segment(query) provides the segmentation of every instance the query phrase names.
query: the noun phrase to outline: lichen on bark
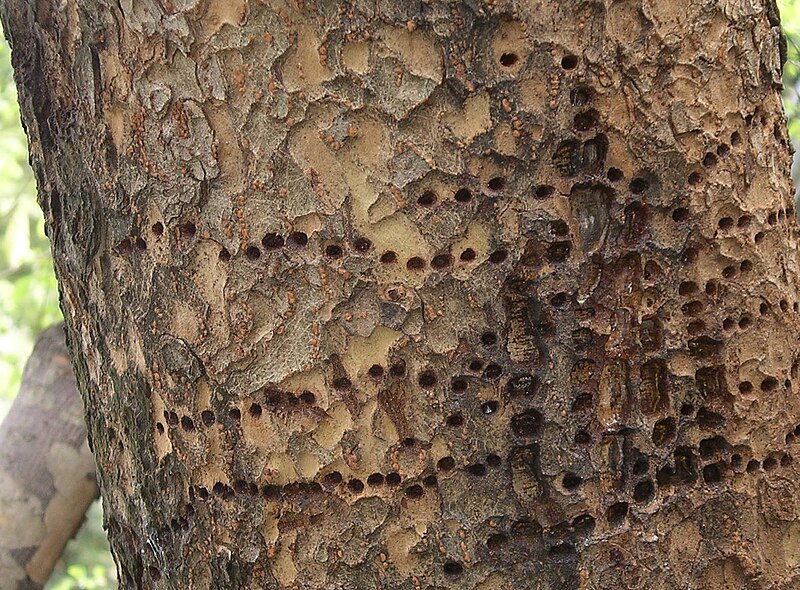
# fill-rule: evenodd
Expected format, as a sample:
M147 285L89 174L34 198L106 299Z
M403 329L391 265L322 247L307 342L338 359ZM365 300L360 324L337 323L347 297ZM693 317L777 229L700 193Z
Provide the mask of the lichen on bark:
M550 1L276 2L238 0L9 2L4 8L20 95L104 497L109 533L124 588L477 588L794 588L800 565L793 444L797 435L797 229L789 176L790 152L780 102L780 34L773 7L765 2Z

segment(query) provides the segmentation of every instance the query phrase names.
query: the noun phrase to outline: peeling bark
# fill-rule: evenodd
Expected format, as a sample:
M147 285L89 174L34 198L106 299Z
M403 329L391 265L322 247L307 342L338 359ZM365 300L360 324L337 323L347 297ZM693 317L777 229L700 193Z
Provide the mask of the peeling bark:
M7 0L3 12L73 351L122 588L406 589L419 588L796 588L800 565L795 442L799 429L797 227L789 177L790 150L780 103L781 35L772 1L689 2L477 1L372 2Z

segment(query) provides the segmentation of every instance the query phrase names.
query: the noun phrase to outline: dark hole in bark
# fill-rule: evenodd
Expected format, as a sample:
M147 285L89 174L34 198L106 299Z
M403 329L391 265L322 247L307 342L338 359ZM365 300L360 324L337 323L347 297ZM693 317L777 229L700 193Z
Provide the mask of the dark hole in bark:
M356 238L353 242L353 247L357 252L362 254L366 253L370 250L372 246L372 242L366 238L362 237L360 238Z
M385 480L386 484L392 486L396 486L400 484L401 480L401 476L396 472L392 472L387 474Z
M760 387L762 391L772 391L778 388L778 380L773 377L768 377L762 381Z
M415 484L406 488L404 492L406 496L413 499L417 499L423 496L424 491L421 485Z
M481 334L481 343L485 346L489 347L495 345L497 342L497 334L493 332L488 331Z
M164 225L160 222L156 222L156 223L152 225L151 229L152 233L158 237L159 237L163 234L164 230Z
M537 410L530 409L514 416L511 420L511 427L514 434L520 437L529 438L539 437L542 419L540 414Z
M472 195L471 191L465 188L460 188L462 189L458 189L454 195L455 200L460 203L465 204L471 201Z
M495 379L499 378L502 374L502 368L499 364L495 363L489 363L484 370L483 376L488 379Z
M368 375L374 379L378 379L382 377L384 373L384 370L382 366L378 364L373 364L368 370Z
M270 250L274 250L279 249L283 247L285 242L283 236L276 233L267 233L262 239L262 244L265 249Z
M564 56L561 61L561 67L566 70L571 70L576 68L578 64L578 56L571 54Z
M701 183L702 181L702 176L699 172L695 171L691 173L690 173L687 180L690 185L695 186Z
M467 471L470 475L478 477L486 475L487 470L485 465L481 463L476 463L468 466Z
M301 247L305 247L308 243L308 238L307 234L303 232L296 231L289 234L288 239L289 245L300 248Z
M493 191L501 191L505 186L505 179L502 177L494 177L489 180L487 184L488 188Z
M215 416L213 411L209 410L205 410L201 412L201 419L205 426L212 426L215 422Z
M629 186L630 191L634 194L641 194L649 188L649 182L645 179L641 177L635 177L631 182Z
M196 226L192 221L182 223L178 226L179 232L182 237L191 238L196 234Z
M334 379L333 384L334 388L338 390L347 390L351 388L352 384L349 378L345 377L339 377Z
M467 248L461 253L460 258L462 261L469 262L474 261L476 257L476 251L471 248Z
M489 261L495 264L499 264L503 262L507 259L508 255L507 250L497 250L491 253L489 257Z
M563 487L567 490L571 491L577 489L581 484L583 480L580 476L574 473L568 472L563 476L562 483Z
M491 415L497 412L500 404L496 401L486 401L481 406L481 412L485 415Z
M437 463L437 469L444 471L448 471L452 470L455 466L455 461L452 457L448 456L440 459Z
M437 254L431 261L431 266L436 269L443 269L449 267L452 263L452 256L449 254Z
M722 479L722 473L718 465L714 464L710 464L703 468L703 478L705 482L711 484L720 482Z
M447 561L443 566L443 570L445 574L450 577L456 577L460 576L463 572L463 567L460 563L453 561Z
M252 403L249 408L248 412L252 418L260 418L263 411L261 406L256 403Z
M467 390L468 384L466 380L461 378L454 378L451 382L451 387L454 392L458 393L462 393Z
M610 167L607 173L607 177L610 181L614 182L618 182L624 179L624 175L623 171L614 167Z
M508 536L502 533L495 533L497 534L490 535L486 542L487 548L491 551L496 551L503 547L508 541Z
M343 480L341 473L337 471L333 471L325 475L324 481L327 485L334 486L341 484Z
M335 259L341 258L343 254L343 249L338 245L332 244L325 247L325 254L328 258Z
M609 507L606 514L607 522L613 527L621 526L625 521L628 515L629 505L625 502L617 502Z
M589 86L581 85L572 89L570 93L570 100L572 105L578 107L585 106L592 100L593 90Z
M664 445L675 436L676 431L675 420L671 417L667 417L656 422L656 423L653 429L652 439L654 444L658 446L662 446Z
M401 377L405 375L406 371L406 364L404 360L399 360L392 364L390 368L390 375L393 377Z
M459 427L463 425L464 421L463 416L459 413L449 415L446 419L446 424L451 427Z
M548 556L555 561L568 561L573 559L576 554L576 549L571 543L563 542L551 547L548 551Z
M431 207L436 203L437 199L435 193L431 191L427 191L418 197L417 202L420 206L427 207Z
M231 256L230 252L225 248L223 247L219 252L219 260L223 262L227 262L230 260Z
M531 396L535 394L538 382L535 376L531 374L521 374L513 377L508 381L507 388L509 395L514 396Z
M427 389L431 389L435 386L437 382L437 378L435 374L432 370L427 370L420 373L418 377L418 384L422 387Z
M188 416L181 416L181 426L185 431L190 432L194 431L195 427L192 419Z
M519 58L517 54L513 53L503 53L499 59L500 64L505 67L512 67L518 62Z
M593 128L598 124L599 114L595 109L589 109L589 110L578 113L574 116L573 122L573 126L575 130L580 132L589 130Z
M672 219L676 222L680 222L684 221L688 218L689 214L689 210L684 207L680 207L673 210Z
M420 257L413 257L408 260L406 265L409 270L415 271L419 271L425 268L425 261Z
M654 497L654 483L650 480L646 480L641 482L640 482L635 486L633 495L634 501L641 503L649 501Z
M352 492L358 494L364 491L364 483L359 479L353 479L349 480L348 485L348 489Z
M577 444L585 445L586 444L590 444L592 440L591 436L586 430L580 430L575 433L574 440Z

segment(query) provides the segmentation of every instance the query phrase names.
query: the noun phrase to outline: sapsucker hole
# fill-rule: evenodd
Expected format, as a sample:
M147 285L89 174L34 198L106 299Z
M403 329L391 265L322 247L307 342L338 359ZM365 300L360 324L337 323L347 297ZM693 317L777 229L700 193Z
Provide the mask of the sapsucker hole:
M505 67L511 67L515 65L519 60L519 56L515 53L506 52L502 54L499 59L500 64Z
M438 460L437 465L437 469L441 471L448 471L452 470L455 466L455 461L452 457L448 456L442 458Z
M305 232L295 231L290 233L287 240L289 245L296 248L300 248L305 247L308 243L308 236Z
M380 379L384 374L384 370L382 366L378 364L373 364L368 370L368 375L374 379Z
M285 242L284 237L276 233L267 233L262 239L262 243L263 247L267 250L274 250L279 249L283 247Z
M431 191L427 191L418 197L417 202L420 206L427 207L431 207L437 202L437 198L435 193Z
M449 415L446 419L447 426L454 427L459 427L463 425L464 421L463 416L459 413Z
M404 490L406 496L413 499L417 499L421 497L424 493L423 487L417 484L413 484L415 485L410 486Z
M397 254L393 251L390 250L383 253L380 258L380 262L384 264L391 264L397 262Z
M151 226L151 230L154 235L158 237L162 235L164 231L164 227L162 223L160 222L156 222Z
M406 265L409 270L416 271L420 271L425 268L426 262L420 257L416 256L411 258L407 261L407 265Z
M489 189L496 192L504 189L506 182L503 177L493 177L488 181L487 186Z
M460 563L453 561L446 561L443 566L443 570L445 574L450 577L458 577L462 575L463 571L463 567Z
M579 60L577 56L572 54L568 54L563 57L561 61L561 67L566 70L571 70L576 68Z
M540 185L535 188L534 193L535 198L539 200L543 200L548 198L552 196L555 192L555 187L548 185Z
M418 383L422 388L429 389L433 388L437 382L437 378L435 374L432 370L425 370L418 375Z
M476 251L471 248L466 248L460 255L460 260L466 262L470 262L476 260Z
M472 199L472 195L471 191L465 188L460 188L462 189L457 190L454 196L455 201L464 204L469 203Z
M624 502L617 502L609 507L606 513L606 517L609 524L613 527L621 526L625 521L628 515L629 507L628 503Z
M495 251L491 253L489 257L489 261L494 264L499 264L505 261L508 257L508 251L501 249Z
M328 258L333 259L340 259L343 255L343 250L341 246L335 244L331 244L325 247L325 254Z
M255 246L250 246L246 248L245 253L246 258L251 261L255 261L259 259L261 255L261 252L259 248Z
M452 255L444 253L446 254L439 254L433 257L431 264L432 268L439 270L451 266L452 262Z
M365 254L370 250L372 246L372 242L368 239L364 237L359 237L361 238L356 238L353 242L353 246L356 251L361 254Z
M610 167L607 173L607 178L612 182L618 182L624 179L624 175L623 171L614 167Z

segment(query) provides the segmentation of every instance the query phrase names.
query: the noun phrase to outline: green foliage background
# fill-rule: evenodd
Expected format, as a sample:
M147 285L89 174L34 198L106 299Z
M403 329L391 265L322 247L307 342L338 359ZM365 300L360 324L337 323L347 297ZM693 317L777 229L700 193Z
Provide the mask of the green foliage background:
M0 44L0 170L0 382L6 383L6 388L0 392L0 420L4 416L18 390L22 370L38 332L61 319L48 242L44 235L42 215L35 198L35 183L28 163L26 139L21 127L7 44L3 40ZM86 523L76 538L69 544L61 561L47 586L47 590L70 590L77 589L110 590L116 588L116 573L102 526L102 512L99 502L95 502L87 515ZM789 124L789 132L796 146L800 146L800 0L777 0L787 40L788 59L784 72L784 102ZM794 170L796 185L800 170L796 158Z

